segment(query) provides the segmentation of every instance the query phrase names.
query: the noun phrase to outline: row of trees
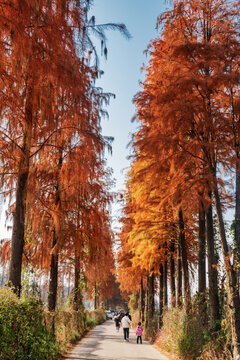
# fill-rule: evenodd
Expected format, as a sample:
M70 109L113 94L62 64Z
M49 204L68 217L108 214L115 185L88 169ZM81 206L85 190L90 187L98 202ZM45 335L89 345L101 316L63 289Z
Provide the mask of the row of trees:
M183 306L188 314L191 307L190 270L198 266L198 292L209 307L209 328L214 331L220 328L223 314L227 317L231 330L233 356L240 354L240 312L239 289L240 239L240 104L239 91L240 87L239 56L240 52L239 29L239 1L217 0L173 0L173 9L166 12L159 17L157 25L161 35L149 44L150 60L142 90L134 97L140 126L133 136L133 161L129 172L125 199L122 231L120 235L121 248L118 254L119 266L118 270L121 289L128 292L141 291L140 312L143 306L143 291L147 291L146 304L147 326L153 317L154 309L154 287L157 277L159 282L159 327L162 323L163 305ZM235 208L235 219L233 223L233 239L227 237L223 211L229 207ZM218 287L220 273L226 286L224 310L220 306L220 295ZM218 223L217 232L221 247L217 253L213 216L215 211ZM224 266L219 273L219 267L222 260ZM169 278L170 292L167 288ZM168 302L169 292L172 298ZM208 270L206 275L206 263Z
M112 95L95 86L95 80L101 73L96 49L91 38L91 31L100 37L103 50L106 55L106 41L105 30L110 29L118 30L125 36L130 37L123 24L96 25L94 15L89 20L88 16L92 1L88 0L13 0L0 2L0 175L2 192L10 202L9 213L13 220L11 247L6 241L1 249L2 259L7 261L10 251L9 282L20 296L21 286L22 263L27 263L50 274L48 302L49 311L56 308L59 264L75 268L75 288L74 297L76 309L80 307L81 299L79 280L83 271L88 279L88 291L97 294L110 294L113 281L111 270L114 266L112 247L113 234L110 227L111 171L105 167L104 152L110 149L112 139L104 137L101 133L101 117L107 114L104 109Z

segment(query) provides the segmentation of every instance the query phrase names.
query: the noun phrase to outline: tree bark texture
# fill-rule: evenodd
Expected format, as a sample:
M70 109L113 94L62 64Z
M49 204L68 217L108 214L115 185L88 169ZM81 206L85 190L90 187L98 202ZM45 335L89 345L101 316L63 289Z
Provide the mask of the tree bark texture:
M205 294L206 288L206 239L205 212L204 207L202 202L200 200L199 209L199 224L198 253L198 289L199 293L204 294Z
M238 288L239 288L240 268L239 269L240 263L240 156L238 152L237 153L236 172L236 196L235 215L235 233L234 256L234 260L237 265L238 270L237 272L238 284Z
M58 236L60 235L60 230L58 234L57 235L55 225L54 223L52 250L51 258L50 273L49 290L48 305L49 311L55 311L57 300L58 278L58 251L54 250L57 244L58 240ZM60 196L61 188L60 184L59 173L58 173L56 185L56 197L55 204L57 208L58 206L58 210L61 210L61 200ZM60 172L62 165L62 149L60 149L59 152L58 168L59 172Z
M181 209L179 209L179 241L181 253L181 257L183 272L184 295L184 305L187 313L189 311L190 303L190 292L189 275L188 264L187 253L185 236L184 229L184 223L183 214Z
M213 329L217 328L217 323L220 318L219 304L218 287L218 277L217 264L217 260L215 252L214 235L213 219L212 210L212 205L210 205L207 210L206 214L207 226L207 239L208 271L209 293L210 318L210 325ZM211 198L211 193L209 193L209 197Z
M53 252L51 256L50 275L49 286L48 303L48 307L49 311L54 312L56 308L57 298L58 277L58 255ZM55 232L53 232L52 250L53 249L57 243L57 238Z
M159 286L159 328L161 328L163 324L163 296L164 278L164 273L163 275L164 269L163 271L163 266L161 263L160 268Z
M163 271L164 275L164 307L168 308L168 262L169 261L165 260L164 265L164 273Z
M145 324L146 330L148 327L148 319L149 321L148 317L149 297L148 295L149 291L149 274L147 274L147 285L145 295L145 307L144 312Z
M75 269L74 288L74 310L77 311L81 309L82 307L82 294L80 284L80 256L75 251Z
M227 282L227 297L228 311L231 324L232 342L234 359L240 354L240 303L237 285L237 277L230 259L223 218L223 216L220 198L217 186L214 191L214 195L216 206L217 215L220 235L221 245L224 258L224 262L226 274Z
M33 120L32 116L33 106L32 100L34 84L32 79L27 89L25 108L25 120L23 126L23 135L22 156L19 164L19 168L16 189L16 199L15 210L13 216L13 227L11 243L11 251L9 271L9 281L13 286L15 292L20 296L21 288L22 257L23 253L24 243L25 217L26 209L27 187L29 172L30 153L32 140L32 132Z
M175 261L174 257L175 247L175 242L173 239L171 242L170 249L171 253L170 254L170 278L171 296L171 306L174 307L176 306L176 296L175 279Z
M145 296L143 286L143 279L141 278L140 284L139 301L139 321L144 322L144 298Z
M148 278L148 292L147 290L148 296L148 300L147 313L148 321L147 319L148 327L148 328L152 327L154 319L155 306L154 305L154 273L152 273Z
M97 285L95 280L94 291L94 309L95 311L98 307L97 292Z
M180 245L178 242L177 255L177 307L181 307L182 305L182 267L181 254Z

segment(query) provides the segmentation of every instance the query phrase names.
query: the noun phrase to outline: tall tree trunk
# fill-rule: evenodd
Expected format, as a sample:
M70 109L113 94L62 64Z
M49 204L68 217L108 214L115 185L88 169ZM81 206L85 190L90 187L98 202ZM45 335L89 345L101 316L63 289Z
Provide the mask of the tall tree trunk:
M139 303L139 321L143 322L144 320L144 297L145 293L144 295L143 283L143 279L141 276L140 286Z
M53 232L53 236L52 249L51 258L50 273L49 288L48 305L49 311L55 311L56 307L57 300L58 280L58 254L57 243L59 239L58 238L61 232L58 228L58 233L56 233L56 225L54 221L53 222L54 229ZM61 149L59 150L60 154L58 162L58 170L56 186L56 195L55 204L59 212L61 209L61 207L60 190L61 192L59 173L61 169L62 165L62 151ZM54 317L53 319L53 333L54 331Z
M147 284L147 309L145 317L145 325L147 329L147 331L150 329L152 329L154 318L154 313L155 309L154 302L154 273L150 274L152 275L148 275Z
M50 273L49 287L48 302L48 307L49 311L54 312L56 308L57 298L58 278L58 253L54 254L56 253L53 251L51 256ZM53 234L52 249L52 251L57 243L57 238L54 230ZM53 326L53 331L54 329L54 324Z
M22 157L19 164L19 168L16 189L16 199L15 210L13 216L13 227L11 243L11 251L9 271L9 281L12 285L16 293L20 296L21 288L22 257L23 253L24 243L25 217L26 210L27 184L29 173L30 152L32 140L32 132L33 120L32 116L33 108L33 104L32 100L34 88L34 82L32 78L27 88L25 111L25 117L23 133Z
M160 267L160 271L159 286L159 328L161 328L163 324L163 301L164 301L163 297L164 279L164 273L163 266L161 263Z
M205 232L206 234L205 217L205 211L203 205L203 204L200 200L199 209L199 231L198 262L198 289L199 293L204 294L205 294L206 288L206 239Z
M168 262L169 261L165 260L164 265L164 307L168 308Z
M217 260L215 251L214 238L214 231L213 222L212 209L212 205L210 205L207 210L206 216L207 222L207 233L208 265L208 271L209 293L210 319L210 325L213 329L217 328L217 324L220 318L219 304L218 287L218 281ZM210 200L212 197L211 191L209 192Z
M151 327L153 326L154 318L155 309L154 300L154 281L155 277L153 272L149 277L149 281L148 302L148 326Z
M98 307L97 292L97 285L95 280L94 289L94 309L95 311Z
M175 262L174 258L175 246L175 241L176 240L172 239L170 247L170 252L171 250L170 257L170 278L171 296L171 306L174 307L176 306L176 296L175 279Z
M231 324L232 342L234 359L240 354L240 302L237 285L237 277L230 259L229 255L229 251L226 236L221 203L217 186L214 191L214 195L215 199L217 215L219 228L221 244L224 260L226 274L227 280L227 295L228 311Z
M149 325L148 320L149 320L148 316L149 300L149 272L147 275L147 285L145 295L145 312L144 310L145 326L147 330L148 327L148 323Z
M80 257L77 253L77 251L75 251L75 269L74 294L74 310L77 311L81 309L82 305L82 291L80 285Z
M188 261L187 256L186 243L184 229L184 225L183 214L181 209L179 209L179 231L180 229L179 239L181 254L182 266L183 270L183 274L184 294L184 305L187 313L189 311L190 305L190 287L189 280Z
M240 263L240 155L238 151L237 150L236 173L236 194L235 215L235 232L234 255L234 259L238 269L237 272L238 284L238 288L239 288L240 268L239 269Z
M182 306L182 267L181 254L180 245L178 242L177 255L177 306L180 307Z

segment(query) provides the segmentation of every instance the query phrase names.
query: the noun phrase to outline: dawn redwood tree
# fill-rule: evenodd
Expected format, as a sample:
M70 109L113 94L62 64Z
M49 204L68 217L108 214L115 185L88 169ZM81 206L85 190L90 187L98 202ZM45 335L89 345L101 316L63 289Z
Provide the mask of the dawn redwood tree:
M219 223L219 228L228 286L228 313L231 324L234 356L239 353L239 301L235 269L229 253L222 213L222 200L226 191L224 179L220 177L219 169L234 169L239 161L236 159L237 135L239 71L237 65L239 53L239 43L237 19L239 15L239 1L199 1L174 1L174 8L161 16L158 23L162 30L161 37L150 44L150 62L142 91L135 98L137 109L137 116L141 123L141 127L134 136L135 159L132 165L130 196L135 202L131 217L135 220L129 234L129 245L134 255L132 261L134 265L153 266L158 255L160 234L161 223L159 223L161 206L168 204L183 212L186 219L197 216L199 211L197 207L200 201L207 215L209 278L214 296L210 296L211 322L214 329L214 322L219 319L218 290L216 284L217 273L211 215L212 209L211 193L213 195ZM152 221L154 213L158 223ZM188 254L191 242L187 241ZM182 250L178 243L179 256ZM179 221L173 217L172 221ZM183 235L187 235L184 228Z
M231 324L234 356L239 353L239 298L236 283L236 273L230 257L222 213L222 200L219 189L225 192L224 182L219 175L219 164L225 169L229 169L235 166L234 148L229 129L230 116L232 112L222 106L225 95L229 93L229 81L238 86L237 74L231 71L229 62L238 47L237 34L237 19L239 15L239 2L217 1L174 1L174 9L163 14L159 19L159 26L163 26L162 38L152 43L152 55L143 92L138 95L137 102L140 119L146 122L144 149L145 153L150 154L147 146L159 148L162 142L167 149L168 155L171 160L170 174L176 186L183 181L179 175L188 180L187 185L195 190L196 197L201 192L203 183L208 186L203 195L202 201L209 207L209 191L213 194L219 225L219 230L228 284L228 311ZM190 160L193 166L188 166Z
M83 0L76 2L72 0L58 0L54 3L46 0L38 1L15 1L9 3L1 1L0 18L0 51L5 64L0 68L1 84L1 152L1 180L7 196L12 195L16 199L13 217L13 229L9 278L16 291L20 294L22 258L25 236L25 226L30 224L26 218L27 203L36 194L39 200L40 188L33 187L30 181L40 159L48 161L45 150L58 145L54 144L55 137L60 133L67 139L68 149L63 149L63 162L70 148L75 146L76 136L80 136L76 141L82 141L81 136L99 155L105 146L109 146L108 139L103 139L99 134L99 113L105 114L102 105L109 96L93 86L95 78L100 74L97 63L91 68L91 52L97 57L96 51L89 35L91 31L97 33L101 40L106 54L106 37L104 31L109 29L118 30L129 39L130 36L124 24L111 24L96 25L94 16L88 21L88 12L91 2ZM50 210L52 222L60 215L58 189L55 193L55 211L53 207L54 201L50 205ZM56 231L52 230L55 234L53 239L52 256L57 256L58 243ZM68 124L65 116L64 122L61 111L70 117ZM47 186L44 177L48 177L44 171L42 183ZM72 124L69 128L69 121L74 119L75 130ZM60 105L63 98L65 102L63 110ZM92 122L89 133L87 122ZM16 185L16 192L14 196L14 189ZM56 267L58 262L53 261ZM33 189L31 194L28 189ZM94 128L93 123L98 124Z
M233 166L231 155L233 151L229 145L228 141L224 141L229 136L224 127L228 124L228 115L232 112L222 111L221 100L217 91L228 92L229 85L226 85L232 77L233 73L230 66L226 66L234 53L239 47L237 36L236 20L239 15L239 2L234 2L233 11L228 11L230 4L226 1L207 1L200 4L195 3L191 4L187 1L179 3L174 24L176 30L176 24L181 31L180 34L185 35L189 32L189 26L184 27L182 21L187 20L186 24L192 24L191 28L198 42L187 43L182 39L182 47L175 47L175 57L180 56L182 64L185 56L186 63L189 62L189 55L193 57L192 63L198 67L190 67L189 74L193 77L196 73L196 68L201 75L200 81L189 82L190 85L194 84L195 94L192 88L186 88L186 83L180 76L179 89L183 85L190 96L195 96L194 106L199 105L198 113L195 106L194 117L196 124L192 123L193 138L200 147L202 154L202 158L205 163L212 186L219 226L220 236L227 278L228 288L228 310L232 331L233 351L235 356L240 353L239 340L240 334L239 295L237 290L236 273L229 256L229 251L224 224L221 200L219 189L222 185L218 176L218 162L225 166ZM192 18L188 19L191 7L199 10L195 13L202 21L201 25L198 29L199 20ZM182 51L189 50L192 45L191 51L185 55ZM234 84L236 84L237 77L235 72ZM202 31L202 40L200 37L199 30ZM223 66L219 68L219 61ZM180 67L177 68L181 71Z
M172 250L173 238L177 238L177 227L178 219L172 208L170 203L159 206L161 202L161 197L165 195L167 188L165 178L167 178L167 170L165 166L157 171L146 161L146 157L139 154L132 165L129 180L127 184L128 191L127 198L127 203L125 207L125 217L122 218L123 223L123 227L120 238L124 237L125 241L121 243L122 248L120 252L124 249L129 253L131 262L133 268L138 268L142 271L149 272L153 271L158 277L159 273L159 263L166 269L166 265L169 260L168 253L171 252L172 260L176 257L176 249ZM127 257L126 251L124 257L120 257L118 271L123 272L127 264L123 264ZM188 257L187 261L191 261L191 243L188 239ZM172 280L172 302L175 302L174 277ZM167 271L165 270L165 294L166 296ZM121 287L124 280L120 276ZM190 294L189 290L185 300L187 304L187 298ZM183 235L185 239L184 231L180 231ZM165 296L165 305L167 301ZM156 174L160 174L159 178ZM187 254L185 250L184 256Z
M144 279L144 275L146 278L146 273L143 272L139 266L135 267L132 261L134 257L129 244L128 239L128 235L133 225L133 219L129 216L132 210L132 206L130 201L125 203L124 210L125 213L122 218L123 225L121 233L119 235L119 243L120 241L119 249L117 254L117 258L118 266L116 271L117 275L117 280L120 284L120 289L123 294L129 294L133 292L138 292L139 288L139 283L143 291L147 288ZM143 310L142 316L144 316L144 312Z
M26 204L28 180L31 160L38 147L40 148L44 145L38 143L42 127L54 132L55 120L52 112L56 87L73 80L72 73L73 58L70 54L74 52L74 38L78 31L80 32L82 24L81 17L81 9L71 1L60 0L53 4L47 1L24 1L15 1L11 3L5 2L1 4L1 13L0 18L2 31L1 35L5 40L6 47L5 56L7 60L5 64L5 72L10 80L2 86L3 95L7 100L2 108L1 127L1 138L5 145L9 142L14 145L10 159L5 151L2 155L1 161L2 175L2 182L6 189L16 186L15 203L15 209L13 215L13 226L9 280L19 294L21 286L21 277L22 257L24 242L24 233ZM70 22L74 29L69 26Z
M101 242L93 244L89 260L85 265L86 269L85 275L86 274L88 290L88 297L93 298L94 302L94 307L95 309L99 308L101 304L103 304L105 298L111 297L113 293L114 277L113 273L115 269L114 262L114 258L112 248L112 235L109 224L105 223L104 228L96 235L101 238ZM94 257L94 260L91 258Z
M50 270L49 297L49 310L55 311L57 291L57 276L50 276L58 273L58 262L53 260L59 258L61 263L64 259L75 258L76 276L80 275L80 263L85 266L94 263L94 258L98 256L98 252L104 245L104 239L110 236L110 229L104 230L109 221L110 216L107 210L112 198L109 192L111 187L110 174L104 167L104 162L100 160L99 156L96 151L97 146L103 146L94 141L95 135L92 139L93 148L90 145L91 137L86 136L86 144L82 136L77 143L77 134L74 135L74 147L71 141L67 142L67 137L71 133L65 134L62 126L62 133L63 137L60 141L48 144L50 148L41 159L41 164L37 161L36 166L34 187L40 191L39 199L35 195L29 205L29 223L28 232L32 239L26 246L31 258L31 249L35 256L31 260L38 266L42 264L38 257L46 256L49 260L45 265L46 270ZM56 166L59 156L58 148L63 150L64 156L60 165ZM42 244L49 249L48 254L42 253ZM107 246L111 255L111 241L109 240ZM72 127L76 130L78 125L71 121ZM88 156L83 155L87 152L83 151L85 146L88 151ZM39 252L33 251L39 247ZM91 134L90 127L87 134ZM64 139L64 147L63 147L62 139ZM79 292L76 287L75 293ZM108 268L106 261L106 272ZM70 114L66 114L69 119ZM81 134L81 128L78 133Z

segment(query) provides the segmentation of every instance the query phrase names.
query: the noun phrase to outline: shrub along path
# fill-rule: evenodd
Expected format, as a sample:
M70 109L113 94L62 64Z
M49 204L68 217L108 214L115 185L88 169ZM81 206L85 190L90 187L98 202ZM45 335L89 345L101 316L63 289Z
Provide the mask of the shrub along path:
M88 335L78 343L70 353L63 358L66 360L169 360L166 356L161 354L161 353L147 342L143 340L143 344L136 344L136 336L133 330L130 333L130 342L124 342L122 328L117 334L115 327L115 323L111 320L109 320L90 331Z

